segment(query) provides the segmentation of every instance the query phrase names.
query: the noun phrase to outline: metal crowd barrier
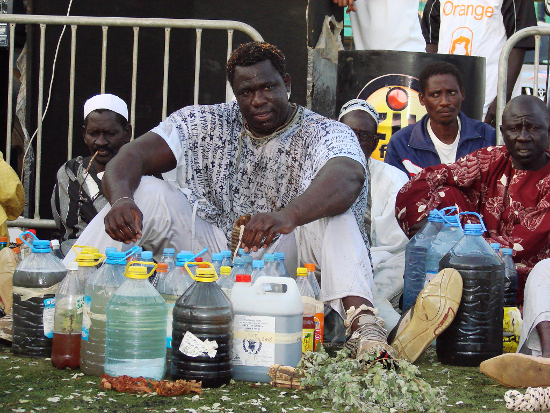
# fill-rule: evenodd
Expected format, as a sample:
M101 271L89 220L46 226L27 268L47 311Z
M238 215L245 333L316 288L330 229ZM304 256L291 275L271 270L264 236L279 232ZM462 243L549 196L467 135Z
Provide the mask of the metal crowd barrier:
M13 106L14 32L17 24L32 24L39 25L40 32L39 55L39 69L38 90L39 90L37 115L38 121L36 135L36 164L34 202L34 218L20 218L14 221L8 221L8 226L43 228L56 228L54 220L40 219L39 207L41 192L40 184L43 108L45 37L47 25L71 25L70 72L69 76L70 88L68 99L69 110L68 129L68 160L72 158L75 70L75 55L77 40L77 30L79 26L96 26L102 28L101 85L101 93L105 93L108 35L108 27L133 27L133 52L130 112L130 119L133 130L135 125L135 108L139 34L140 28L165 28L162 120L167 116L168 77L171 29L196 29L196 39L194 87L194 104L198 104L201 57L201 39L203 30L225 30L227 34L227 59L233 50L233 31L240 31L247 35L254 41L263 41L262 36L252 27L244 23L235 21L213 20L105 17L27 15L1 14L0 23L9 23L9 66L7 124L6 161L10 163L11 153L13 117ZM228 83L226 89L226 99L230 100L232 93Z
M540 50L541 36L550 36L550 26L531 26L523 29L517 32L508 39L501 52L499 60L498 73L497 99L496 114L496 131L497 145L504 144L500 128L502 121L502 114L506 105L507 83L507 79L508 61L510 53L514 46L521 40L530 36L535 36L534 71L533 69L534 79L534 84L533 89L535 93L538 89L538 75L540 55ZM548 99L548 90L546 94L546 99ZM550 100L547 100L547 105Z

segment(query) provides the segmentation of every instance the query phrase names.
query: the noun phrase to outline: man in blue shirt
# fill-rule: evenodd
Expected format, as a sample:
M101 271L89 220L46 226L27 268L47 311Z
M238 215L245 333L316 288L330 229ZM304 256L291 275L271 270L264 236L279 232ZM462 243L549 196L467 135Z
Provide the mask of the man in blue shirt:
M427 114L421 120L398 131L390 139L384 161L398 168L412 177L426 167L435 165L453 163L460 158L478 149L495 145L496 135L494 128L479 121L467 117L460 109L465 96L461 74L455 66L446 62L434 62L426 67L419 76L420 89L419 98L421 104L426 108Z

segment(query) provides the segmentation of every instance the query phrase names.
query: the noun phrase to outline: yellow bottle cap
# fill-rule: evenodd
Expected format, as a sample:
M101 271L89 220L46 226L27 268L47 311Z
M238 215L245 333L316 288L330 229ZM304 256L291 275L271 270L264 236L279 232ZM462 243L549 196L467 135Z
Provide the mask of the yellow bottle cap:
M95 260L95 255L90 253L78 253L75 260L79 264L77 265L87 267L91 266L95 266L97 264Z
M298 267L297 270L297 276L307 276L308 270L306 268L302 267Z
M144 279L148 278L150 274L147 273L147 268L143 266L130 266L126 272L126 277L134 279Z
M231 273L231 267L227 266L221 266L220 269L220 275L230 275Z
M196 273L195 279L196 281L205 282L215 282L217 278L216 271L212 268L197 268Z

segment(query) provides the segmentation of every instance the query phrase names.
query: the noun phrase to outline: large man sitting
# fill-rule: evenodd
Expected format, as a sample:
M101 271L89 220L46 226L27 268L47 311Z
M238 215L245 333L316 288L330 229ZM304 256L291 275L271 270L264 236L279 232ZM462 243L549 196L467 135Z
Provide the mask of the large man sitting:
M278 49L268 43L247 43L233 51L227 65L227 76L236 98L236 102L208 106L190 106L176 111L157 127L124 147L107 166L103 184L104 192L111 205L105 208L87 228L78 240L81 245L122 247L122 243L136 243L153 251L158 258L165 247L197 251L207 246L213 251L227 249L234 222L249 214L241 243L260 257L262 246L266 252L277 250L287 253L289 272L294 271L299 262L314 262L322 271L321 297L343 317L347 310L348 344L354 354L379 347L391 353L382 324L372 308L372 270L363 218L366 203L365 158L353 133L348 127L288 102L290 76L286 73L284 56ZM168 183L144 175L170 171L178 166L184 193ZM75 256L69 253L66 262Z
M390 139L384 161L400 169L412 177L426 167L442 164L449 164L478 149L495 144L495 128L470 118L460 111L462 102L465 96L461 74L455 66L446 62L434 62L426 67L419 76L419 85L420 89L419 98L421 104L426 108L427 114L419 121L396 132Z
M503 113L501 130L506 146L482 148L450 165L441 165L427 168L406 184L396 198L396 215L404 231L410 235L421 227L431 209L457 205L460 211L474 211L481 214L488 230L487 239L514 250L513 258L518 270L518 306L523 302L523 290L528 274L535 264L550 256L550 155L548 151L550 118L548 110L542 101L535 97L522 95L509 102Z

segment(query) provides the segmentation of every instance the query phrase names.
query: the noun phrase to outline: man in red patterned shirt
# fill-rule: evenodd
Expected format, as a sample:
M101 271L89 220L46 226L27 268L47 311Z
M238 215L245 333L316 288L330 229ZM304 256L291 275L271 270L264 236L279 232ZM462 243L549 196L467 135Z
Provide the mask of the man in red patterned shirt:
M474 211L481 214L487 228L486 238L491 242L499 242L501 246L515 249L513 258L518 270L518 306L523 302L523 290L527 277L533 266L541 260L550 257L550 155L548 149L550 121L550 114L542 101L532 96L521 95L513 100L505 107L501 129L506 146L489 147L478 150L460 159L454 164L429 167L417 175L402 188L396 199L396 216L405 233L410 237L422 227L430 210L456 205L460 211Z

